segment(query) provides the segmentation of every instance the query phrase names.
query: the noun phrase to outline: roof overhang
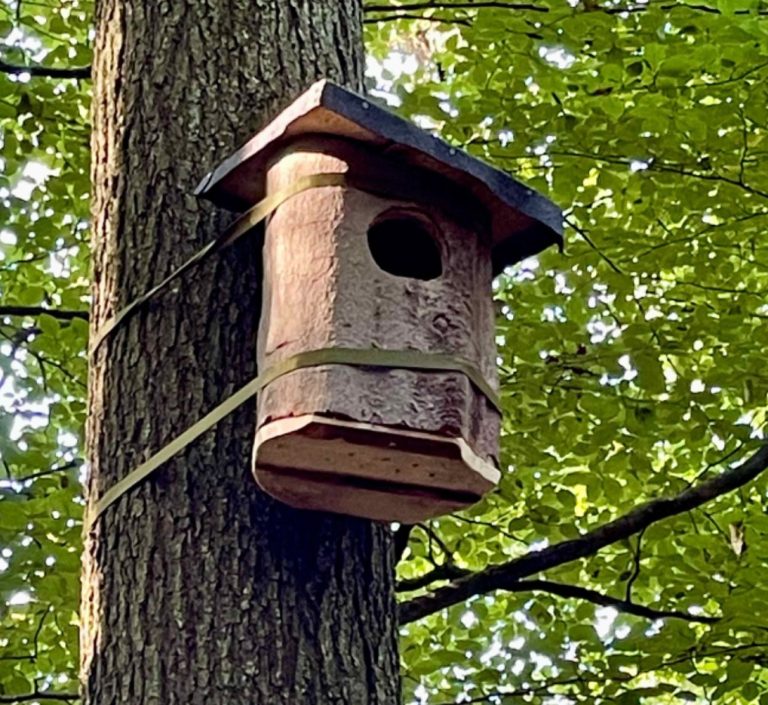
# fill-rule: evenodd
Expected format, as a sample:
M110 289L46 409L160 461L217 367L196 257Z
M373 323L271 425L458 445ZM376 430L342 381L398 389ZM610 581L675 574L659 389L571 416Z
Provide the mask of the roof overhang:
M304 135L330 135L359 142L403 166L424 169L448 179L455 185L468 190L489 212L492 232L494 271L499 272L505 267L555 244L563 248L563 213L552 201L503 172L474 157L356 93L323 79L314 84L263 129L205 177L198 186L195 193L224 208L240 211L250 208L264 196L264 174L270 159L293 140Z

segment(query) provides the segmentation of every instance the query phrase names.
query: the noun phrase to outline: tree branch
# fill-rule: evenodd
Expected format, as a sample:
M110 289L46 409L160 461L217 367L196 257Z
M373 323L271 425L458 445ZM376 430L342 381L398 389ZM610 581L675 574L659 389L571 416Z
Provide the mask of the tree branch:
M66 320L81 319L87 321L89 320L89 312L87 311L52 309L40 306L17 306L10 305L6 306L0 306L0 316L23 316L32 317L44 314L60 320Z
M567 225L577 232L585 241L608 265L615 273L624 276L625 274L594 242L586 231L578 225L571 219L566 216L563 219Z
M677 174L682 176L709 181L723 182L740 188L749 193L768 199L768 192L752 186L742 181L716 173L704 173L700 171L690 169L682 165L660 161L653 156L646 162L647 170L660 172ZM611 155L601 155L586 152L553 150L547 153L552 156L584 158L588 158L600 162L631 165L633 159Z
M600 606L612 607L620 612L654 620L669 618L708 624L719 622L720 617L700 616L681 611L656 609L638 604L626 599L616 598L588 588L544 580L515 581L510 589L515 592L526 591L541 591L561 597L585 600Z
M645 162L647 170L665 173L670 173L706 181L722 182L739 188L749 193L768 199L768 192L736 179L717 173L705 173L700 170L691 169L682 165L658 160L655 156L651 154ZM630 166L635 159L616 155L603 155L573 150L553 150L546 152L546 156L552 157L592 159L597 162ZM531 159L532 154L506 154L501 152L489 154L495 159L502 160L520 160ZM484 141L487 143L500 142L496 139ZM702 88L714 84L700 84Z
M40 692L36 691L28 694L8 695L0 695L0 704L16 705L20 703L31 702L43 702L47 701L54 702L73 702L79 700L79 695L74 693L49 693L44 691Z
M67 472L74 469L78 468L83 465L84 460L80 458L77 458L62 465L52 467L46 470L39 471L28 475L16 478L12 477L10 478L13 483L23 483L47 476L63 472Z
M520 2L507 2L500 0L452 2L448 1L440 2L430 0L426 2L415 2L396 6L377 4L364 5L364 12L389 13L435 10L468 9L503 9L547 13L551 12L551 8ZM617 15L646 12L650 9L658 8L666 12L673 10L682 9L689 11L697 11L719 15L723 13L718 8L702 4L689 4L682 2L662 3L647 3L622 5L618 6L597 6L588 10L584 9L578 9L574 12L601 12L611 15ZM746 15L755 11L748 9L738 9L733 12L737 15ZM768 14L768 10L758 10L756 14L761 15Z
M546 580L513 580L504 589L508 592L544 592L565 598L584 600L600 606L612 607L619 612L654 620L669 618L707 624L713 624L719 621L720 617L700 616L681 611L656 609L632 602L629 598L622 599L601 593L593 589ZM423 576L398 582L396 592L405 592L417 590L426 587L439 580L451 580L471 575L470 571L451 565L441 565ZM403 608L410 603L403 603L400 607L401 625L413 620L409 618L408 610Z
M748 483L768 468L768 442L741 464L726 470L716 477L688 488L675 496L649 501L626 514L577 538L559 543L455 580L451 584L399 605L400 624L407 624L464 601L473 596L500 590L510 590L523 578L594 554L607 546L637 534L649 526L664 519L689 511Z
M91 78L91 66L64 68L49 67L37 65L31 65L27 66L10 64L4 61L0 60L0 72L12 75L17 75L26 73L34 77L41 77L61 79L65 79L86 80Z
M414 578L398 581L395 587L396 592L412 592L429 586L437 581L448 580L453 580L471 575L471 571L458 567L451 563L447 563L438 566L423 575Z
M470 1L461 2L444 2L440 3L430 2L418 2L396 6L390 5L370 5L364 6L364 12L391 13L438 9L442 10L461 9L484 9L489 8L519 10L528 10L537 12L546 13L550 11L548 7L537 6L530 3L506 2L499 0Z
M398 563L402 558L408 546L411 531L415 526L411 524L401 524L393 533L393 539L395 555L395 563Z
M454 17L447 17L435 15L421 15L405 13L398 13L384 16L379 16L362 20L366 24L376 24L384 22L403 20L413 20L426 21L439 24L453 24L470 27L472 23L469 19Z
M415 525L422 530L427 535L428 541L428 546L429 558L433 565L438 566L434 556L433 543L434 542L442 552L446 563L453 563L453 553L436 532L432 529L431 524L419 523Z
M625 600L629 602L632 596L632 590L635 582L640 575L641 567L641 558L642 542L645 529L644 529L639 532L633 558L633 570L626 584L625 591Z

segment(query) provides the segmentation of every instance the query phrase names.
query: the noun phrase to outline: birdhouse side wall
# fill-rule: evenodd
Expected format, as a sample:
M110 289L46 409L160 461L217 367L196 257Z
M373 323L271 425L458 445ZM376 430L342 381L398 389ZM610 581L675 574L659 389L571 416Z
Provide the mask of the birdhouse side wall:
M345 186L313 188L291 198L272 215L266 228L264 248L264 293L258 345L258 361L261 371L300 352L331 347L363 349L412 350L453 355L473 364L493 388L497 388L491 280L490 234L469 228L444 214L438 193L434 203L386 198ZM298 370L271 382L260 394L258 405L258 427L278 419L311 414L463 438L478 456L496 464L498 455L499 414L463 373L328 365ZM436 242L442 273L428 280L391 274L375 262L368 236L371 226L389 219L396 221L392 239L397 240L397 223L416 219ZM275 162L267 174L268 193L284 188L302 175L361 168L348 157L295 149ZM406 238L395 258L413 256ZM407 171L399 190L407 189Z

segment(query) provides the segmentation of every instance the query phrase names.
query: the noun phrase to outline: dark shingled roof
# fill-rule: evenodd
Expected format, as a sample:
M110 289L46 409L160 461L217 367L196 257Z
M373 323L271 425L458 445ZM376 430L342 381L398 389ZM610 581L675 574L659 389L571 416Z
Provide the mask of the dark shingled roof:
M562 211L547 198L508 175L375 104L365 97L323 79L312 86L262 130L204 178L196 189L196 194L228 209L242 211L252 206L263 197L264 171L271 156L296 136L308 134L328 134L361 142L400 163L432 171L467 189L484 205L491 217L494 268L496 272L553 244L563 247Z

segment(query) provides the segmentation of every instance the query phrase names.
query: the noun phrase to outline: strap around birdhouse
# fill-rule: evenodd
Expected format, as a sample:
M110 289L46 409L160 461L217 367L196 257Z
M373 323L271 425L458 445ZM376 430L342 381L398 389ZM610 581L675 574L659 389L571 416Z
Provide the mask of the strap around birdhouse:
M94 505L84 522L87 532L107 508L198 438L273 381L296 370L332 364L366 367L456 372L466 375L496 409L500 410L500 400L478 369L468 361L446 354L404 350L326 348L299 353L277 363L254 378L106 491Z
M235 222L159 283L134 300L105 322L92 339L90 351L91 356L101 344L125 320L179 277L214 253L229 247L272 213L290 198L306 190L326 186L344 186L348 180L346 173L319 173L301 177L285 188L267 196L238 218Z

